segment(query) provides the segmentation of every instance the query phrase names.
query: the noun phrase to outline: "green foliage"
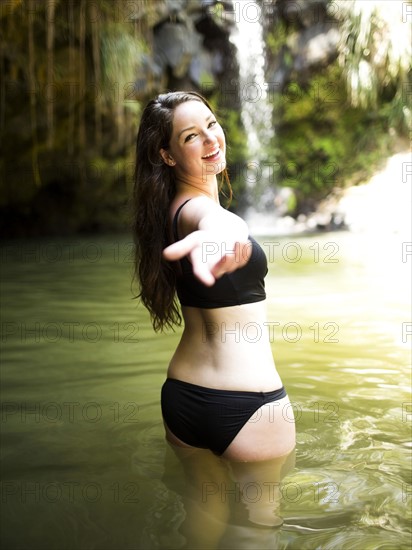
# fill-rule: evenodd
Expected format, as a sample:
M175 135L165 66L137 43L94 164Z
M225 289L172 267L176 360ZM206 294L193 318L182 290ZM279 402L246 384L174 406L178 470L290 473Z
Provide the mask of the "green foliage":
M227 158L229 175L233 192L232 208L237 208L239 199L245 193L245 178L241 176L242 171L240 167L244 166L247 155L246 137L241 120L241 116L239 110L234 110L226 108L220 117L222 126L224 128L227 145Z
M100 38L102 57L102 62L104 69L104 73L102 81L102 87L105 98L108 103L113 105L114 97L118 101L122 101L125 107L129 107L134 103L129 99L132 95L134 82L141 69L143 54L148 52L148 47L142 39L126 32L124 26L117 22L106 24ZM114 88L118 88L118 94L113 95Z
M298 202L297 212L310 209L336 187L344 186L347 181L364 179L388 153L390 147L387 120L384 107L381 112L373 113L367 110L350 106L347 100L342 72L336 63L319 73L303 88L295 84L277 100L277 129L275 141L276 158L281 165L279 185L292 187L296 192Z
M3 11L4 35L1 63L3 86L1 133L3 145L3 157L0 167L0 203L3 232L14 235L53 233L60 234L105 229L128 229L127 201L130 194L130 154L133 144L141 105L134 95L134 82L141 71L142 57L150 49L142 34L137 34L134 25L126 19L122 20L111 1L94 2L56 1L56 13L50 22L47 18L47 3L36 2L33 10L28 3L10 5ZM51 51L46 47L51 26L55 26Z
M403 20L402 14L406 3L396 0L390 2L357 0L345 1L338 0L337 4L341 22L341 38L339 50L339 61L342 68L351 105L366 108L379 109L382 104L382 98L388 95L388 89L396 99L392 105L396 112L403 101L403 107L408 107L408 94L402 93L402 88L408 80L412 67L411 54L411 44L412 36L411 27L408 22ZM399 111L396 116L400 122ZM387 110L391 107L389 103Z
M276 26L276 31L267 33L266 44L266 48L271 54L275 56L279 54L282 48L287 43L288 33L287 27L284 21L279 20Z
M412 84L410 48L411 36L410 26L401 22L401 2L381 2L357 0L335 2L336 24L339 28L341 37L337 50L337 60L297 72L294 56L302 55L291 46L296 45L301 28L281 19L267 33L268 61L285 78L284 87L274 98L273 116L276 133L273 143L274 157L280 164L277 184L295 189L298 202L297 213L311 209L333 189L365 180L400 143L406 142L412 128L412 117L408 92Z

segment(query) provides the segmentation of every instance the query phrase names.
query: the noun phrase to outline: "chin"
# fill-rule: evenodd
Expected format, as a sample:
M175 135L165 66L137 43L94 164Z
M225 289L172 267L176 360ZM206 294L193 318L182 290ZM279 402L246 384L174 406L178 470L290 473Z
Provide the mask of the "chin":
M218 169L216 173L220 173L225 170L227 165L226 160L224 160L216 164Z
M202 174L204 178L205 177L209 175L217 175L221 173L226 167L226 161L219 160L218 162L213 163L209 163L203 166Z

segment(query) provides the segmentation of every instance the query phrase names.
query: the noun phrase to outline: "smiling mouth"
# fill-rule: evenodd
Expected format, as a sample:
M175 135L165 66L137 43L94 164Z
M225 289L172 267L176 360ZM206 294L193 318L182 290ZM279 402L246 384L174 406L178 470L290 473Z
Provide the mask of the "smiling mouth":
M220 152L220 148L219 148L202 157L202 159L209 160L207 159L212 159L218 156Z

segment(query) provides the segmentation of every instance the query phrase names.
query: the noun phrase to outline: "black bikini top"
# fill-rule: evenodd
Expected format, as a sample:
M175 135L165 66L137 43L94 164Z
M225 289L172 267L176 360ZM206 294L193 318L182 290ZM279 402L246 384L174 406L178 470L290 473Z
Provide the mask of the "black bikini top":
M231 273L227 273L217 279L213 286L209 287L201 283L194 275L190 261L185 257L180 260L181 272L177 274L176 289L180 302L184 306L204 308L219 308L258 302L266 299L264 279L268 271L266 255L260 246L253 238L249 236L252 248L252 252L247 264ZM182 208L191 199L187 199L177 210L172 224L174 239L179 241L177 227L178 217Z

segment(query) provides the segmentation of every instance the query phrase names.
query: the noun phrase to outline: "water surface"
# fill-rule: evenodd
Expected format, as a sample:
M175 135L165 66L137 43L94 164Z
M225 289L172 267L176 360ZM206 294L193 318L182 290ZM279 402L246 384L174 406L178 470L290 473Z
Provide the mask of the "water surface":
M3 247L2 320L2 547L7 549L112 550L185 548L182 526L186 517L192 518L191 548L215 532L219 548L340 549L409 549L411 540L411 446L410 345L411 341L409 277L412 261L397 235L373 237L343 233L259 239L271 262L267 282L269 331L275 360L294 407L298 434L295 460L276 477L274 469L231 473L232 493L221 491L230 487L213 477L221 466L205 459L205 476L199 494L185 478L184 465L164 441L158 394L180 332L156 336L144 308L131 298L131 245L128 237L112 236L8 243ZM282 526L262 527L250 521L267 499ZM248 488L239 500L240 479Z

